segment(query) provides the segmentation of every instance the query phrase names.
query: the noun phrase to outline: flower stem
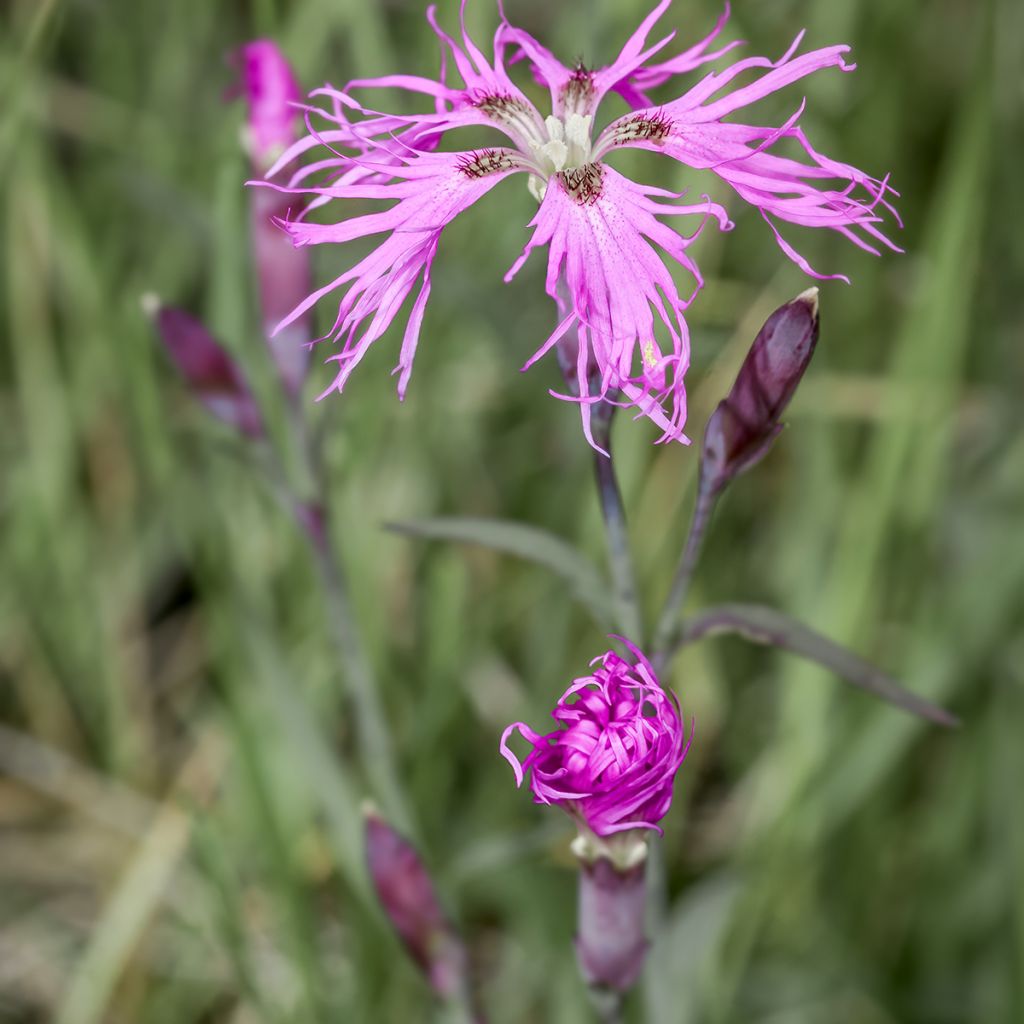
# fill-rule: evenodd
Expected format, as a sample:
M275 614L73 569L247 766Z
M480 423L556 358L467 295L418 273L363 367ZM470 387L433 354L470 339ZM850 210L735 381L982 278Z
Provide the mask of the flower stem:
M624 1020L624 997L622 993L591 987L589 991L591 1004L601 1024L621 1024Z
M718 492L706 484L705 478L701 473L696 501L685 546L673 580L672 586L658 622L653 641L653 658L656 669L661 667L676 632L678 618L684 604L702 549L707 530L718 499Z
M646 934L646 866L643 862L625 870L617 869L608 858L602 856L580 865L578 900L578 926L575 944L580 971L587 984L591 1004L603 1024L616 1024L622 1020L625 994L633 987L643 967L649 946Z
M293 406L290 410L291 427L304 467L306 478L312 482L314 501L308 504L292 497L292 511L311 546L327 600L330 634L339 655L353 708L364 771L390 821L407 834L414 834L414 824L397 769L393 746L380 700L377 681L355 620L342 558L330 531L330 492L318 446L310 434L300 411Z
M396 768L393 748L385 717L379 700L377 683L354 619L347 583L342 571L339 554L330 537L329 528L316 532L308 531L327 598L331 633L343 664L356 719L358 739L362 750L365 773L373 783L382 806L396 826L408 832L412 830L412 820Z
M611 422L616 407L608 403L600 403L595 408L592 420L592 430L595 443L608 452L607 456L595 452L595 470L598 492L609 550L609 563L613 579L614 597L619 625L627 637L637 644L643 644L643 627L638 603L633 561L630 549L625 511L614 468L611 440Z

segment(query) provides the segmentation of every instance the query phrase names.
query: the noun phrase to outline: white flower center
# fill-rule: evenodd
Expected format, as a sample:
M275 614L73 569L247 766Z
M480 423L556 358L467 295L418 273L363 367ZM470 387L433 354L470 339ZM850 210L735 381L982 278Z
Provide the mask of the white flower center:
M577 113L571 113L563 120L551 115L544 119L549 138L543 142L531 141L530 145L535 159L545 173L544 179L531 174L529 181L530 191L539 202L543 199L547 186L547 180L553 174L582 167L591 160L591 139L590 134L592 115L583 116Z

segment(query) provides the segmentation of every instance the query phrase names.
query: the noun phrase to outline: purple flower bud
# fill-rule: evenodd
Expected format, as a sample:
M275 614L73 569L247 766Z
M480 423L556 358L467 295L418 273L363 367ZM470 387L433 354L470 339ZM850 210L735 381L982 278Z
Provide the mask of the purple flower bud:
M703 486L709 493L718 493L736 476L753 466L766 454L782 428L780 417L800 382L812 356L819 335L818 290L813 287L775 311L760 330L727 397L720 403L708 421L704 437L701 469Z
M412 958L422 969L436 994L446 1000L463 998L467 988L467 957L463 943L441 906L432 880L414 847L400 835L372 809L366 812L366 849L368 865L375 889L385 912Z
M275 327L306 298L312 287L308 250L294 247L289 236L276 225L294 219L295 198L268 188L249 189L251 242L260 298L262 326L278 371L289 395L296 397L305 379L310 361L311 317L300 316L272 338ZM242 79L234 95L244 95L249 109L246 142L255 174L264 175L284 150L296 140L297 109L291 105L302 97L292 69L276 44L268 40L258 40L242 46L233 57Z
M142 301L144 311L151 317L167 352L184 377L192 393L214 416L250 437L263 437L264 429L258 405L237 365L201 322L181 309L161 305L155 296L147 295Z
M264 173L282 152L295 141L298 110L292 104L300 101L303 95L289 64L276 44L269 40L255 40L240 47L230 58L241 74L238 86L229 91L229 96L243 95L248 105L247 135L246 144L254 165L259 173Z
M537 733L521 722L508 726L501 739L500 751L513 768L519 786L528 770L535 803L561 805L577 822L582 832L575 848L585 860L606 855L623 868L641 861L646 851L639 830L661 831L657 823L669 811L675 774L690 748L675 695L662 689L647 658L630 642L620 638L634 658L630 662L610 650L591 664L601 663L594 674L576 679L559 700L551 715L561 727L545 735ZM506 743L515 729L534 747L522 764Z

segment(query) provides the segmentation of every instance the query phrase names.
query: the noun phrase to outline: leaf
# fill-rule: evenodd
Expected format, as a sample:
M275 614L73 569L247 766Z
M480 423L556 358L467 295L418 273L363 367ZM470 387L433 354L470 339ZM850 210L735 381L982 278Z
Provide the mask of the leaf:
M727 604L706 609L685 623L671 651L710 635L725 633L738 633L753 642L777 647L799 655L830 669L853 685L910 713L932 722L949 727L958 726L960 721L947 711L906 690L894 679L856 654L779 611L765 606L749 604Z
M576 549L556 535L529 525L507 520L464 517L436 517L385 524L386 529L406 535L478 545L513 555L546 567L569 583L576 598L585 605L599 625L606 626L614 622L615 615L610 601L608 585L594 565Z
M720 955L720 947L742 891L742 882L729 873L716 873L688 887L684 896L676 901L655 935L643 982L647 1019L653 1024L689 1024L700 1019L710 976Z

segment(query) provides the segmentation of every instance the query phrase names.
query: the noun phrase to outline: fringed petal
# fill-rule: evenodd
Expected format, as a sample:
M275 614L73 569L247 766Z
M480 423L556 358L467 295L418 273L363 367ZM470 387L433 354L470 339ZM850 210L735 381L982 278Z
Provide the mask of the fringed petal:
M701 284L699 269L685 252L710 217L724 229L732 227L723 209L707 200L698 205L673 205L655 201L667 193L632 182L607 166L591 164L582 170L554 176L532 225L534 232L523 253L505 277L514 277L533 249L548 247L546 291L557 300L561 281L565 282L573 307L531 361L550 348L575 324L579 350L576 394L556 396L580 403L585 419L591 403L607 399L623 401L657 424L663 432L661 440L685 440L682 430L686 412L683 378L689 361L689 334L682 313L693 297L681 298L656 245L693 276L696 290ZM701 215L701 223L691 237L681 236L659 220L660 215ZM671 348L663 352L655 336L655 316L667 331Z

